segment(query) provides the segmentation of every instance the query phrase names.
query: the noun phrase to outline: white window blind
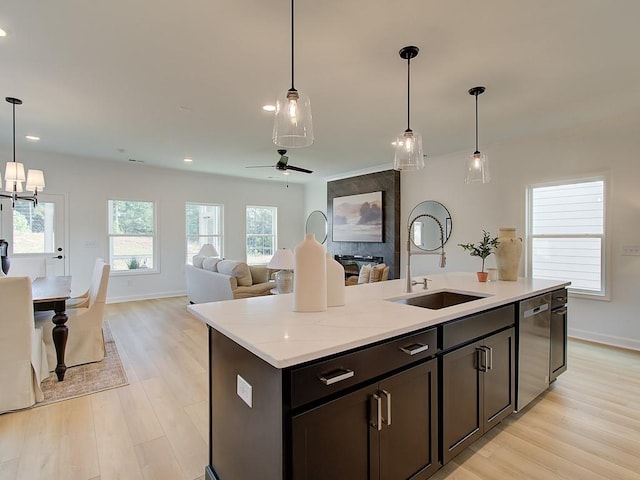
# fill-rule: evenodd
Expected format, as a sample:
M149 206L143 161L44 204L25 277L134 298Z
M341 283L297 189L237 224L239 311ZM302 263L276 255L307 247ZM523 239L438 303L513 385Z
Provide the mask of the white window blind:
M604 295L605 195L605 183L603 178L591 181L574 182L548 186L530 187L529 216L529 227L531 270L532 277L559 280L568 280L572 282L571 291Z

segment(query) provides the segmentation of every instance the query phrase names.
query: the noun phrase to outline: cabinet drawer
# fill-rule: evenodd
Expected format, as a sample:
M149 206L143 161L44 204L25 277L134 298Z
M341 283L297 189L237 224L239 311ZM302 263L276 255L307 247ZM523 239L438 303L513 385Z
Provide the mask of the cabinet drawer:
M565 305L567 301L567 291L564 287L563 289L556 290L551 293L551 310Z
M460 345L464 344L475 339L485 336L495 331L511 326L515 324L515 306L512 304L493 310L450 322L443 326L443 350Z
M345 354L328 360L321 360L316 363L303 367L295 368L290 371L291 389L291 407L294 408L340 391L349 387L362 383L391 371L437 354L437 329L433 328L423 332L412 334L354 352Z

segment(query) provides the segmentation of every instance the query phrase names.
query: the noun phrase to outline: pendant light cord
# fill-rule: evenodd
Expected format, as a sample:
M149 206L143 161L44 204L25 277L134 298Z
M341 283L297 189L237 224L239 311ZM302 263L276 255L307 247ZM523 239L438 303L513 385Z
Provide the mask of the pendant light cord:
M475 119L476 123L475 128L476 132L476 152L479 152L478 147L478 93L476 93L475 96L476 103L475 108Z
M16 153L15 155L16 149L15 142L16 137L15 130L15 102L13 105L13 161L15 164L16 160Z
M410 62L411 58L407 59L408 64L408 68L407 89L407 130L411 131L410 126Z
M291 0L291 85L292 85L291 89L295 91L294 82L294 0Z

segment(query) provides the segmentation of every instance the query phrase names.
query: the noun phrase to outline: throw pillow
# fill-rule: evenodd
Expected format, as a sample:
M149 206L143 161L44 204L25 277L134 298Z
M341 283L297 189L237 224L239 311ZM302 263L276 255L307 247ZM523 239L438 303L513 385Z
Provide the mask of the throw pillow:
M383 272L386 267L387 266L383 263L374 266L371 270L369 282L371 283L381 281Z
M217 265L218 272L228 275L236 277L239 286L252 286L252 279L250 270L247 263L230 260L221 260Z
M372 266L371 264L366 264L361 267L358 278L358 284L360 284L369 283L369 282Z
M202 263L202 268L209 271L215 272L219 271L217 269L217 264L222 260L218 257L206 257Z
M266 266L250 265L249 267L252 279L253 284L265 283L269 281L269 271Z
M193 256L193 266L199 268L203 268L203 261L208 257L204 255L198 254L197 254Z

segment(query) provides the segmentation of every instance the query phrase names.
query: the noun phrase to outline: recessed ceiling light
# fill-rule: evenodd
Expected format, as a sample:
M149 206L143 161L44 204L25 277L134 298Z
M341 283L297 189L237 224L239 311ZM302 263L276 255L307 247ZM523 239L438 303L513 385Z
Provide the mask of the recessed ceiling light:
M191 163L194 161L190 158L184 158L184 162L187 163Z
M0 37L4 37L8 35L7 34L6 31L1 28L0 29Z
M276 109L277 108L273 105L265 105L261 108L265 111L270 112L274 112Z
M24 137L28 140L33 141L39 141L40 139L40 137L32 135L27 135Z

